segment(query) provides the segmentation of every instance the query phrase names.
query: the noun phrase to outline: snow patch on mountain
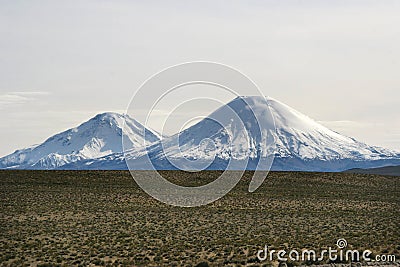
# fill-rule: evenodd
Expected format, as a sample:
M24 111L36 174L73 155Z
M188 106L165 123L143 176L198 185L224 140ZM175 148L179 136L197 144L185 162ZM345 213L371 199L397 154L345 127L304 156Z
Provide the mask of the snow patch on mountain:
M306 160L320 160L325 161L345 159L359 160L376 160L394 157L399 157L399 153L395 151L365 144L354 139L340 134L325 127L303 114L284 104L274 99L270 98L268 101L275 119L276 131L276 156L283 158L300 158Z
M68 130L50 137L44 143L29 148L18 150L11 154L0 159L0 168L54 169L73 162L103 157L115 153L122 152L122 135L125 135L125 145L133 148L150 144L159 140L157 134L145 128L139 123L130 117L115 113L103 113L97 115L93 118L77 127ZM143 139L146 135L146 140Z

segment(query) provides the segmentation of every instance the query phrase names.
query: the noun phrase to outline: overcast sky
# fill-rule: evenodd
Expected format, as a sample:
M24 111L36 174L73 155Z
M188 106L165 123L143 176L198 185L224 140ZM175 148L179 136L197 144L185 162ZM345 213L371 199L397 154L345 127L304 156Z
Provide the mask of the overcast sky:
M42 142L51 135L77 125L100 112L109 111L123 112L136 89L150 76L171 65L194 60L203 60L223 63L238 69L254 80L265 94L281 101L335 130L367 143L400 150L400 1L223 1L0 1L0 110L1 114L0 133L0 156L29 145Z

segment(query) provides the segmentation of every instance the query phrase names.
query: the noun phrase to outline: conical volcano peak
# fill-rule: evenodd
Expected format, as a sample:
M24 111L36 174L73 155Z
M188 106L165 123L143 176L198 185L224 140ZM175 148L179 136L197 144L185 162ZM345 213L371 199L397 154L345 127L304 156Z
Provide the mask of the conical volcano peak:
M106 112L98 114L89 120L88 122L106 122L121 128L125 119L129 120L133 120L128 116L126 115L113 112Z
M233 116L238 116L242 122L246 125L253 123L253 124L257 121L264 120L262 121L268 120L266 125L270 126L270 123L274 121L270 115L269 103L267 99L261 96L239 96L234 99L225 105L224 105L211 114L209 117L214 118L212 117L228 118L232 119Z
M104 113L100 113L96 115L93 119L108 119L124 117L124 116L125 115L114 112L102 112Z
M229 106L235 110L237 111L243 109L247 109L252 108L250 109L266 108L267 102L268 104L268 99L262 96L238 96L227 104L227 106Z
M0 159L0 167L15 168L51 169L60 167L66 164L78 161L97 158L109 155L115 153L119 153L123 150L121 137L125 136L125 143L131 147L138 147L144 144L150 144L160 139L151 131L145 128L139 122L124 115L112 112L105 112L97 115L76 127L54 135L46 140L41 144L31 148L19 150L7 156ZM147 134L144 134L145 130Z

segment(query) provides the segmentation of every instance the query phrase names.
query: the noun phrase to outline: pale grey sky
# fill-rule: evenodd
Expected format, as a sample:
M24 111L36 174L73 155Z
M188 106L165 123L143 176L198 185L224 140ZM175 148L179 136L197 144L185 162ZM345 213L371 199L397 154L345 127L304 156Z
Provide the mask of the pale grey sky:
M100 112L109 111L123 112L132 94L149 76L169 66L188 61L203 60L224 63L240 70L254 80L265 94L281 101L335 130L368 143L400 150L400 1L351 1L213 1L0 1L0 109L2 116L0 127L0 157L17 149L41 142L51 135L76 125Z

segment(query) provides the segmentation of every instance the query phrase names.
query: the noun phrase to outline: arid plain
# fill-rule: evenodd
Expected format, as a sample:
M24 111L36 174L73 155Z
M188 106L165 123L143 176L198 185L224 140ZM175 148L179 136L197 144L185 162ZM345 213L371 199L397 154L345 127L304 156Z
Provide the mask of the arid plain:
M247 191L251 173L247 172L237 186L227 195L211 204L196 208L184 208L168 206L152 198L139 188L127 171L0 171L0 266L175 266L195 266L203 261L210 266L264 266L277 265L277 262L259 262L255 254L267 244L272 248L320 249L335 245L336 239L345 238L350 249L370 249L376 254L395 254L400 259L400 178L396 177L361 174L331 173L271 172L261 187L254 194ZM175 183L192 186L209 183L221 173L210 171L191 173L176 171L166 171L162 174ZM312 262L293 262L288 265L311 264Z

